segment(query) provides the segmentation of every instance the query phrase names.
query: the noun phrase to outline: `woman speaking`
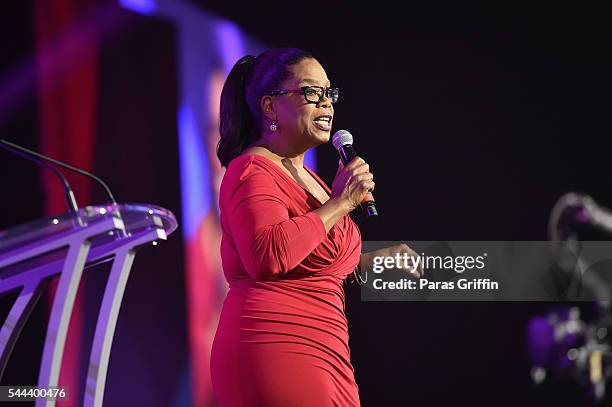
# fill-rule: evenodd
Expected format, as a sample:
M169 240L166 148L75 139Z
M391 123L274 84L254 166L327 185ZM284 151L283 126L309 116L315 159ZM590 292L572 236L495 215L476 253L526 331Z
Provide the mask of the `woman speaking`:
M350 357L343 282L360 263L361 237L358 228L348 215L375 186L368 165L359 156L345 166L340 165L330 190L320 178L302 163L307 150L329 141L338 89L332 87L324 69L310 54L295 48L278 48L266 51L257 57L247 56L238 61L229 74L222 90L220 112L220 140L217 153L221 164L227 168L221 185L219 201L222 232L221 255L224 273L229 285L212 349L211 370L214 393L221 406L358 406L360 402ZM386 249L388 254L410 250L406 245Z

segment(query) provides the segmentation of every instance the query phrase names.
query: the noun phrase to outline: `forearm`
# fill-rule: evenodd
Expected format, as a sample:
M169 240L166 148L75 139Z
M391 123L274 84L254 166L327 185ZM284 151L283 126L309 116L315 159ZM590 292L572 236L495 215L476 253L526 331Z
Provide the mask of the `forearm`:
M364 268L365 268L367 259L368 253L361 253L360 256L360 260L358 264L358 266L360 270Z
M326 233L344 216L349 213L349 206L342 200L332 198L327 201L319 208L313 211L315 213L320 217L323 222L325 227Z
M375 252L363 252L365 253L361 253L360 258L359 265L358 263L359 268L365 270L372 267L372 258L375 254Z

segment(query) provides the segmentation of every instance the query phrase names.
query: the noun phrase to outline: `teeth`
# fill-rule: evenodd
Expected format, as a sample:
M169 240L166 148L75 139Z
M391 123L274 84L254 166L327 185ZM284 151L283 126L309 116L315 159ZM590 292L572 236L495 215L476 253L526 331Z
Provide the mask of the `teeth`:
M331 129L331 124L329 123L330 122L317 120L313 122L321 129L328 131Z
M314 120L317 121L324 121L328 123L332 120L328 117L321 117Z

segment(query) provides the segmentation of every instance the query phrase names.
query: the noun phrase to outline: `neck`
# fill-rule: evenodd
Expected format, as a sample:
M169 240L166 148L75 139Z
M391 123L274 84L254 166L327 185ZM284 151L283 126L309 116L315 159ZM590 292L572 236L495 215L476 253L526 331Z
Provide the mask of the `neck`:
M258 152L256 151L262 152L268 157L279 163L281 163L286 167L289 165L294 168L303 168L305 150L294 146L281 143L278 139L273 141L262 135L262 138L248 147L245 151ZM260 149L266 150L262 151Z

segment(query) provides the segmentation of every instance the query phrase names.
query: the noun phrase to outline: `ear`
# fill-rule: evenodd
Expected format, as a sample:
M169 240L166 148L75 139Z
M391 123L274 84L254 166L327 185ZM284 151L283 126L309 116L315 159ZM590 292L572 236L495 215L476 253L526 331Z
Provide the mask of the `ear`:
M263 114L265 116L272 121L276 120L276 113L272 97L268 95L266 95L261 98L261 103L260 103Z

